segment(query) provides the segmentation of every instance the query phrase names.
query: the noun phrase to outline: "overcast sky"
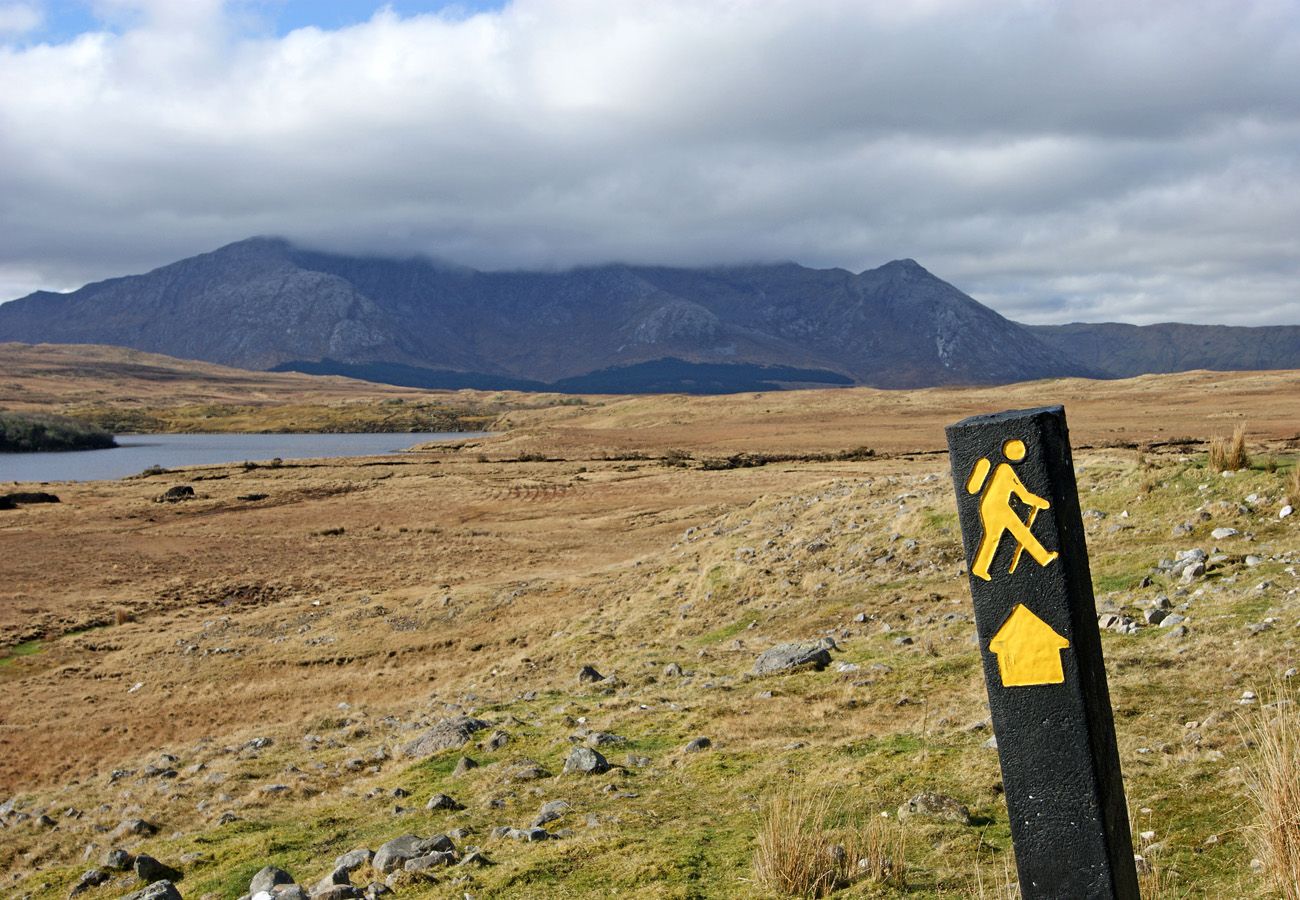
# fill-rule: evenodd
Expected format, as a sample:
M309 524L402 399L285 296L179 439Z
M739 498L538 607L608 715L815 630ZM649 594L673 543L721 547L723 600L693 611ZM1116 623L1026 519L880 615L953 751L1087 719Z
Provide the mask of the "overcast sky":
M1070 321L1300 323L1300 1L1033 0L717 0L525 0L461 3L282 0L0 0L0 300L140 271L259 233L348 252L421 253L480 268L557 267L615 261L690 265L782 260L857 271L907 256L1013 319L1034 323Z

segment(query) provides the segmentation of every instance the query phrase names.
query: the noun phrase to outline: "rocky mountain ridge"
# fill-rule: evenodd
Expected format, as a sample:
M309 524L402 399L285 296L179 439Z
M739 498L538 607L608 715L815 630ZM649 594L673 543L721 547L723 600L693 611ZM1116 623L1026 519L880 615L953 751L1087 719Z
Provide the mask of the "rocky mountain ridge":
M1052 328L1031 328L1008 320L906 258L855 274L842 269L811 269L791 263L698 269L613 265L554 272L483 272L417 259L360 258L307 250L278 238L253 238L138 275L94 283L68 294L40 292L0 306L0 341L110 344L233 366L344 375L427 388L542 389L594 392L676 391L714 393L808 385L860 385L901 388L954 384L994 384L1064 376L1109 377L1143 370L1141 341L1132 352L1095 350L1115 343ZM1161 365L1247 368L1263 359L1283 367L1300 367L1300 339L1284 329L1235 329L1232 347L1268 344L1268 352L1184 352Z

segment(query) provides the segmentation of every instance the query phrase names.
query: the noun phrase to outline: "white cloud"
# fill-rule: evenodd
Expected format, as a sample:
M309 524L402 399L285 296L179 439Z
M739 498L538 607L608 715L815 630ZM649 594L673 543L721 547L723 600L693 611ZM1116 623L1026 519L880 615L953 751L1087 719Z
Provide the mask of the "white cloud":
M1004 4L949 0L912 4L834 0L612 2L608 0L519 0L492 14L401 17L389 11L337 32L307 27L278 38L242 29L238 11L211 0L103 0L98 8L123 29L61 43L0 50L0 297L14 296L37 279L51 287L137 270L256 233L272 233L339 250L430 254L485 268L625 261L688 264L784 259L858 269L907 255L998 309L1029 322L1083 319L1300 322L1299 263L1293 241L1300 228L1300 27L1290 0L1138 4L1093 0Z
M41 27L44 22L44 15L42 9L30 3L0 3L0 36L14 36L27 34Z

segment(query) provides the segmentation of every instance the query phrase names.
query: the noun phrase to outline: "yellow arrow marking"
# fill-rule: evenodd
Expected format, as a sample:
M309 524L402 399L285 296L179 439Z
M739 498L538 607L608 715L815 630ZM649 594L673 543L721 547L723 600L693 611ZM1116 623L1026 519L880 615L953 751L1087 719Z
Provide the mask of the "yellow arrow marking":
M1018 603L989 644L989 650L997 656L1002 683L1005 687L1063 683L1064 674L1060 651L1069 647L1070 643L1024 605Z

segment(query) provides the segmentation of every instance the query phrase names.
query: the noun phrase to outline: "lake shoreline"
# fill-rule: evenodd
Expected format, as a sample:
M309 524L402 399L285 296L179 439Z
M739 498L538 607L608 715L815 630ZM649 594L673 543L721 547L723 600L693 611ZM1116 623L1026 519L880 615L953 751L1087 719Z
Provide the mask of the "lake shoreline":
M114 454L103 453L98 449L46 451L0 454L0 483L33 484L114 480L136 476L146 472L243 463L249 467L273 464L277 460L285 461L395 455L423 444L453 442L491 436L490 432L318 432L154 434L118 434Z

